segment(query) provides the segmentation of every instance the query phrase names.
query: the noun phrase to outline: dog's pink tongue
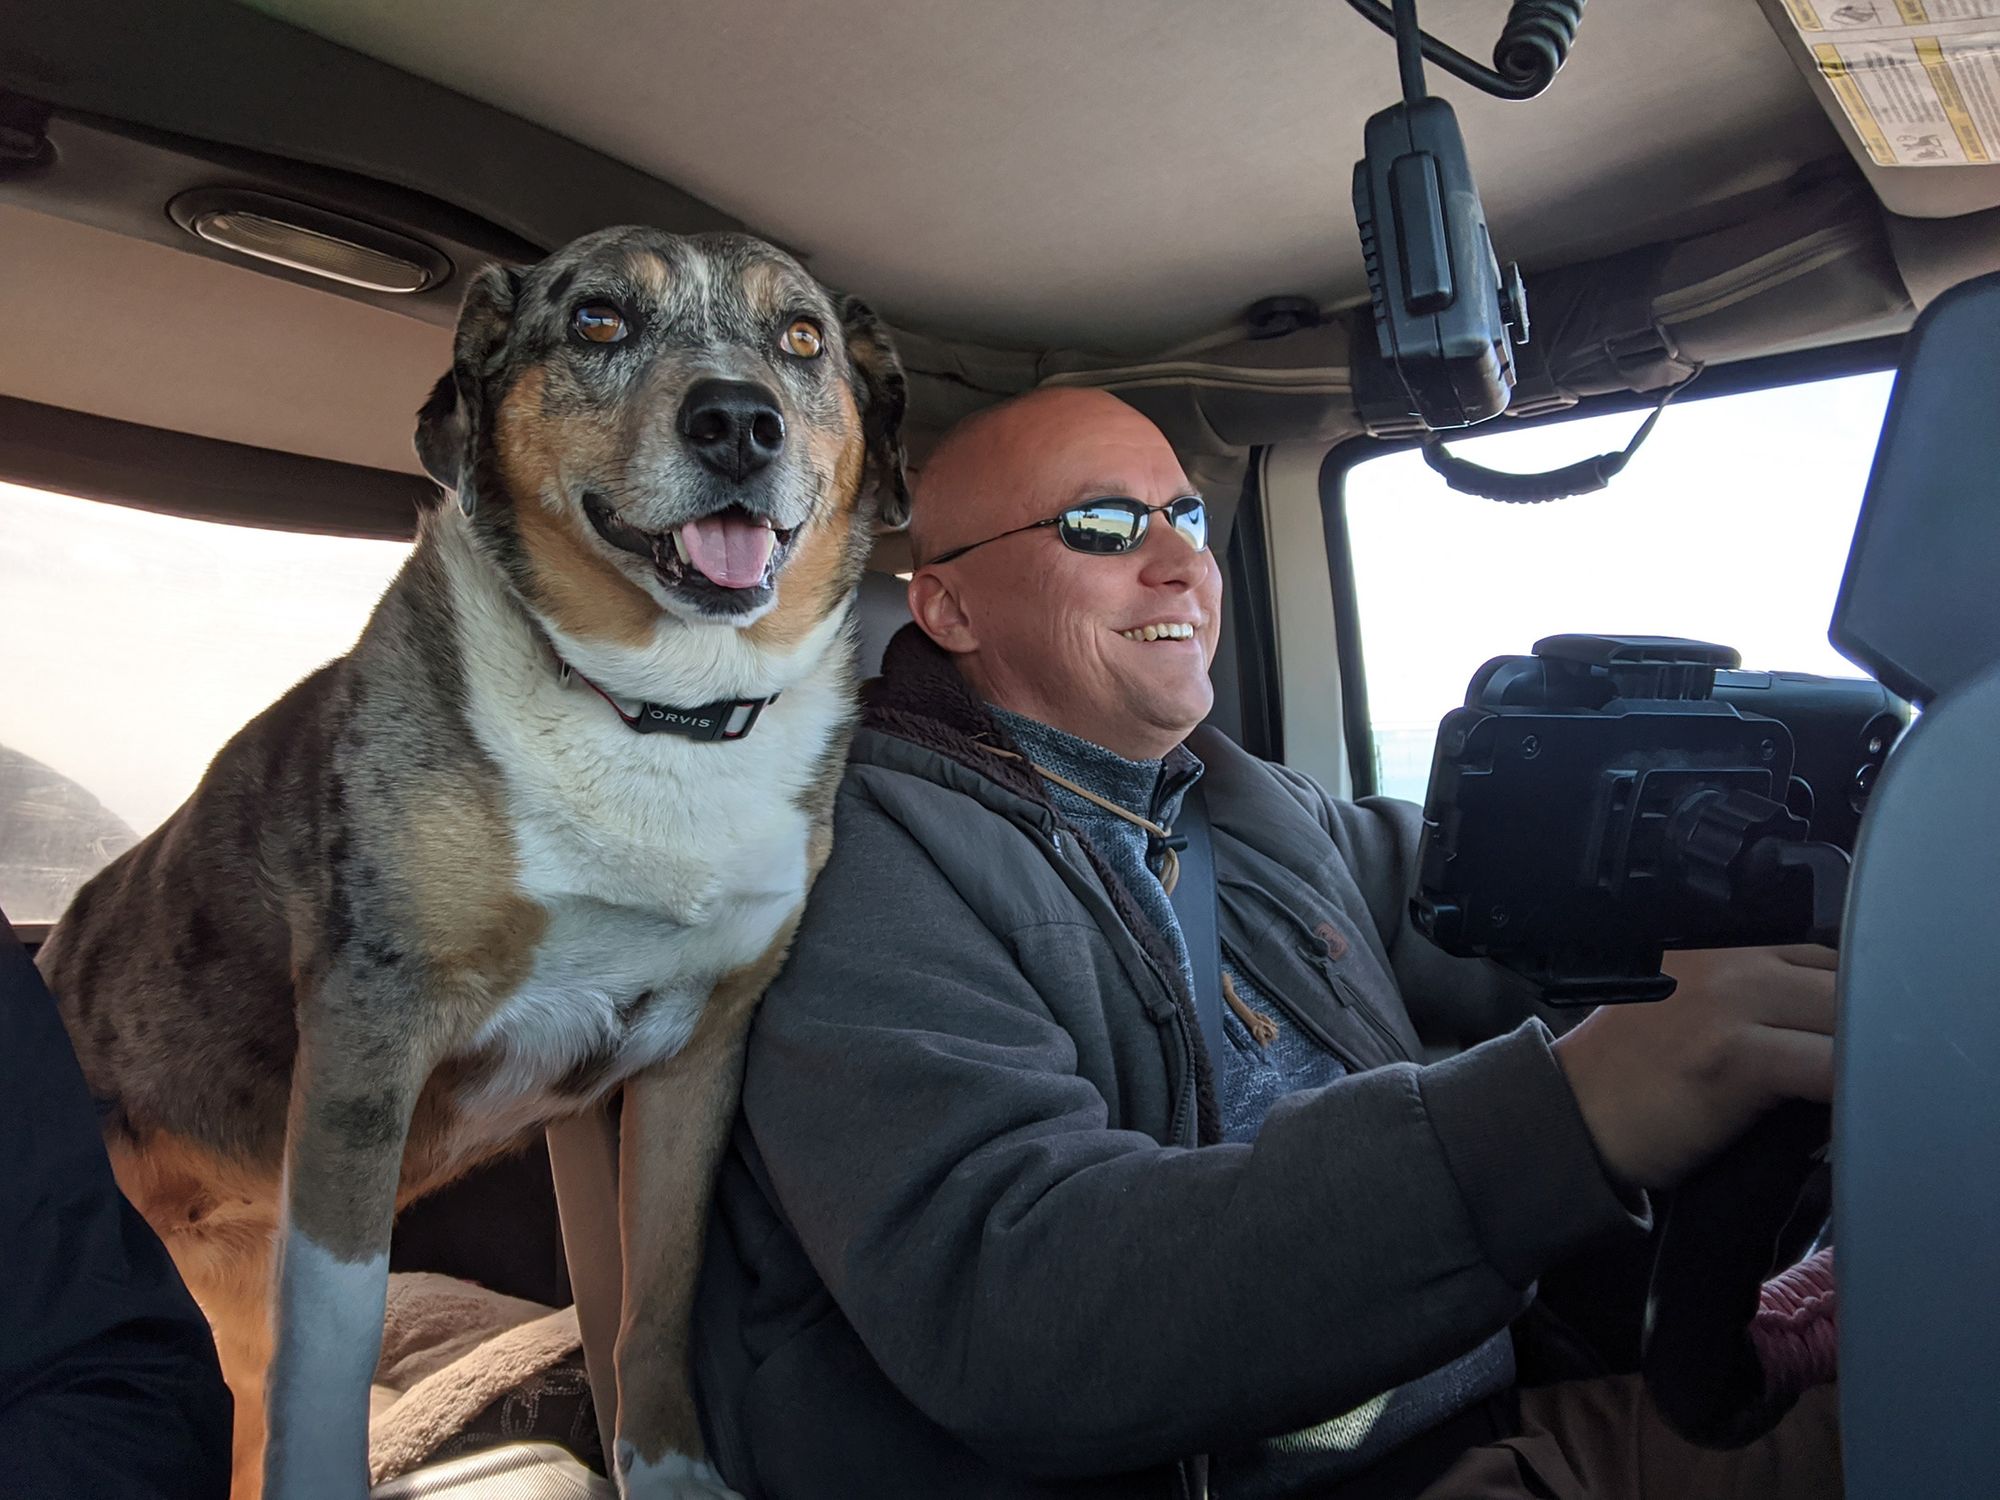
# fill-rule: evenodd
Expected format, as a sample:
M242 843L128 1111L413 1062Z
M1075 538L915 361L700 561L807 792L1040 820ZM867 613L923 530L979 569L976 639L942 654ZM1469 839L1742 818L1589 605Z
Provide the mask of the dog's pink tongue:
M776 538L770 528L745 517L725 514L706 517L686 523L679 531L692 565L717 586L733 589L750 588L762 583Z

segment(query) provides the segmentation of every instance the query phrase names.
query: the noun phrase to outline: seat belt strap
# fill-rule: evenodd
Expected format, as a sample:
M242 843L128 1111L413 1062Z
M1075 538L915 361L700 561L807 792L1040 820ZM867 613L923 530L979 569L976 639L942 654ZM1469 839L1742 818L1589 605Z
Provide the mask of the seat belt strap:
M619 1224L619 1112L621 1095L613 1095L611 1100L546 1127L545 1134L587 1379L592 1391L603 1453L613 1461L617 1399L614 1352L622 1315L623 1266Z
M1187 947L1193 979L1195 1007L1203 1039L1212 1063L1219 1066L1223 1051L1223 1003L1217 893L1211 833L1201 784L1197 783L1187 792L1173 831L1187 841L1180 855L1179 877L1169 897Z

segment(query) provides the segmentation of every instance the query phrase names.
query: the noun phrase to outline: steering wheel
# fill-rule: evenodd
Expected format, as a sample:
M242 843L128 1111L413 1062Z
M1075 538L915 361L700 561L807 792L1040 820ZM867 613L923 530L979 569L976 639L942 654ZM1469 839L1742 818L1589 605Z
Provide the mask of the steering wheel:
M1824 1200L1801 1213L1801 1200L1822 1163L1830 1132L1830 1110L1824 1105L1790 1102L1779 1106L1673 1194L1665 1214L1648 1292L1641 1364L1645 1384L1668 1426L1698 1447L1736 1449L1767 1433L1794 1406L1797 1391L1771 1389L1750 1332L1766 1279L1794 1264L1824 1228Z

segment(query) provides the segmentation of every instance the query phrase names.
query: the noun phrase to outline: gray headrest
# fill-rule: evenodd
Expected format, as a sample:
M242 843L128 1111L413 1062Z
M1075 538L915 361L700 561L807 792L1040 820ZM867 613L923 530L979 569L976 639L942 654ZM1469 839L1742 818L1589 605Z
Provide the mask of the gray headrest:
M871 569L864 573L856 604L860 641L860 675L864 680L879 674L883 653L890 638L910 620L905 581L892 574Z

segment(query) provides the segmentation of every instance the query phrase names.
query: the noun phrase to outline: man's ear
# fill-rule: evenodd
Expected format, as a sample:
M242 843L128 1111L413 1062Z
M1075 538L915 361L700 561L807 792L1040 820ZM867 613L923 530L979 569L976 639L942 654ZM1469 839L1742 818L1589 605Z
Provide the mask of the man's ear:
M854 297L844 298L839 306L844 340L853 374L854 395L861 416L868 463L868 479L876 498L878 520L888 527L902 527L908 523L910 503L901 430L907 404L907 386L902 367L885 328L867 305Z
M464 297L455 334L452 369L439 380L419 412L414 442L422 467L443 489L456 492L461 505L469 515L475 507L474 460L480 437L490 379L498 371L525 272L509 266L489 265L474 278Z
M911 578L908 594L909 611L921 630L944 650L953 654L963 654L977 649L978 644L972 621L957 593L942 574L921 568Z

